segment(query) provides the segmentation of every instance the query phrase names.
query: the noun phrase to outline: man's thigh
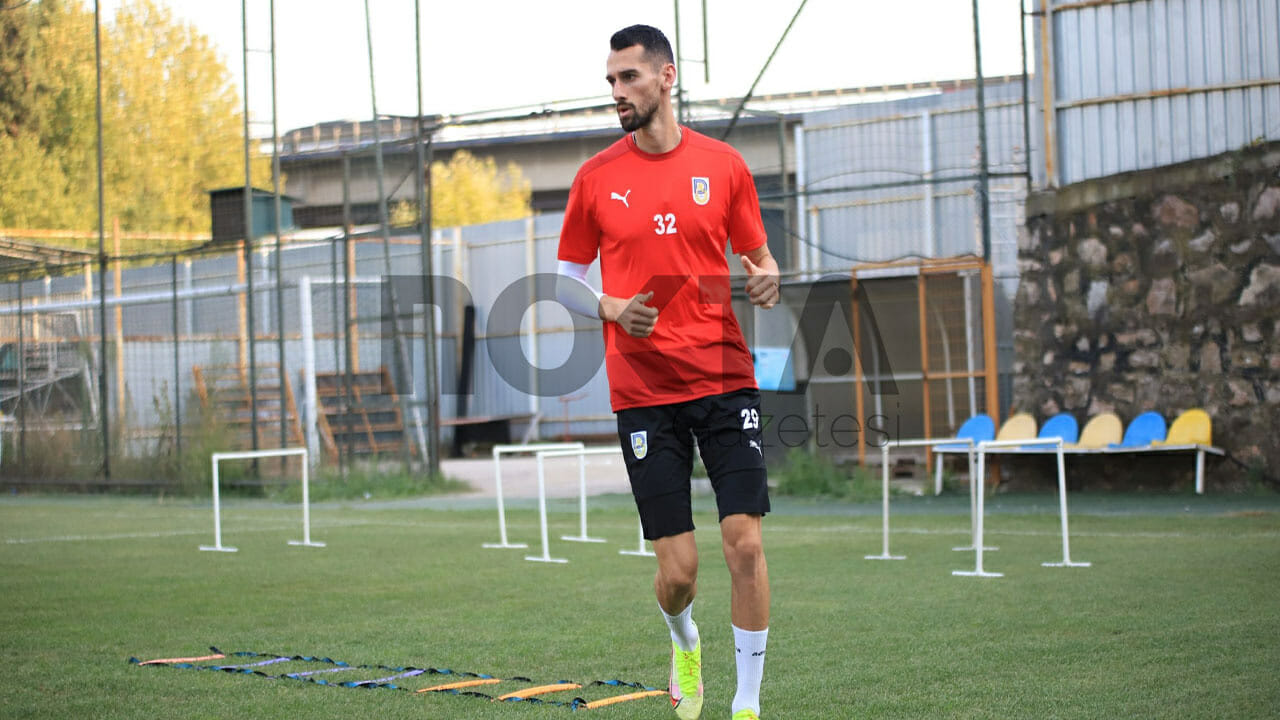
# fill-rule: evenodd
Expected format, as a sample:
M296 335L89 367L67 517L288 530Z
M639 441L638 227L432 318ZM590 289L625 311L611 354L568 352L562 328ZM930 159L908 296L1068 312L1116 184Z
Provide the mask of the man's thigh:
M672 536L693 530L690 490L693 450L693 439L689 428L677 419L676 405L624 409L617 414L618 435L645 538L651 540Z

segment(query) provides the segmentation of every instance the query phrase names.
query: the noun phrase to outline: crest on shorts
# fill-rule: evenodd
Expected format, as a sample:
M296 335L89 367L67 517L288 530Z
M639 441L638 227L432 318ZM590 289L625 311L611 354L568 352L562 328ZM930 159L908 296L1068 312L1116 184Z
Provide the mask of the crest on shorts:
M701 206L706 205L710 199L709 177L692 177L692 196L695 203Z
M631 446L633 451L634 457L638 460L645 458L647 454L647 431L631 432Z

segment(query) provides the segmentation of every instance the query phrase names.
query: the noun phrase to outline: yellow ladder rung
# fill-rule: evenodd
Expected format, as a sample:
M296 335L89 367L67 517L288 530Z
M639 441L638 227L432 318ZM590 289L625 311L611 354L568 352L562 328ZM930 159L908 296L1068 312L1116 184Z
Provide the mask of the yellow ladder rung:
M559 683L555 684L539 686L526 689L505 694L494 699L494 701L503 701L516 698L524 698L581 688L581 684L571 683Z
M586 709L594 709L624 702L651 697L667 695L668 691L664 690L650 690L646 691L636 692L589 702L579 707Z
M139 665L160 664L191 662L204 661L208 660L221 659L225 658L225 654L216 654L207 656L178 658L156 659L140 662Z
M422 693L457 689L487 685L496 684L504 681L499 678L486 678L448 683L415 690L416 693Z

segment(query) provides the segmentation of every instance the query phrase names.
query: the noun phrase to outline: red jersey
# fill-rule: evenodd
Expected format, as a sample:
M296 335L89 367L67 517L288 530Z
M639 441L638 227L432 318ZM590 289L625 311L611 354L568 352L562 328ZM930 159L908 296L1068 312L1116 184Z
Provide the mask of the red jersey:
M588 265L599 255L604 294L621 298L654 291L648 304L660 311L653 331L648 338L633 338L614 322L603 325L612 410L676 403L756 386L751 356L731 306L726 244L731 241L734 254L744 254L765 245L766 239L754 183L743 158L731 146L683 127L681 142L669 152L654 155L638 149L631 133L590 159L578 172L571 189L561 233L558 259Z

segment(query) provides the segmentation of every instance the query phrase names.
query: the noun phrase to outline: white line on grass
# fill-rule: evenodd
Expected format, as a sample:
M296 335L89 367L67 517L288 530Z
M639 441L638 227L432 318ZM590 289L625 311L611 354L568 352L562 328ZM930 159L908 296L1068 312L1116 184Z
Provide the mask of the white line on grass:
M3 542L7 545L17 545L56 542L75 542L132 539L155 539L159 538L204 535L209 534L207 529L185 530L124 533L96 535L70 535L30 538L6 538ZM296 529L296 522L286 525L267 527L238 528L228 531L236 534L266 532L281 532ZM313 528L337 528L363 526L372 524L365 521L355 521L351 522L341 522L313 523Z
M1196 539L1209 538L1232 539L1280 539L1280 532L1268 531L1237 533L1195 533L1175 531L1165 532L1144 531L1126 532L1073 531L1071 537L1082 537L1149 539ZM843 533L882 534L882 528L847 525L816 528L791 528L765 525L765 533L781 533L790 535ZM890 529L891 534L940 535L966 536L970 534L969 529L937 529L902 527ZM1057 537L1060 533L1056 531L1010 530L996 530L986 529L986 535L995 535L1039 537Z

